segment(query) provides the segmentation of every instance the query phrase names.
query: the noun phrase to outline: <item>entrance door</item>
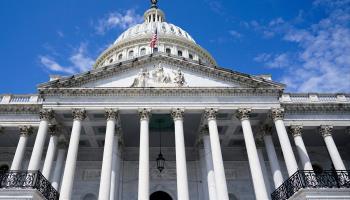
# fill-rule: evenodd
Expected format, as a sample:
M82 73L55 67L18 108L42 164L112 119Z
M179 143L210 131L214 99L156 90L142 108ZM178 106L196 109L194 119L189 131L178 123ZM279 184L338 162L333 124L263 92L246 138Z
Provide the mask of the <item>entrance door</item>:
M154 192L152 195L151 193L150 200L172 200L171 196L165 192L161 191L156 191L158 192Z

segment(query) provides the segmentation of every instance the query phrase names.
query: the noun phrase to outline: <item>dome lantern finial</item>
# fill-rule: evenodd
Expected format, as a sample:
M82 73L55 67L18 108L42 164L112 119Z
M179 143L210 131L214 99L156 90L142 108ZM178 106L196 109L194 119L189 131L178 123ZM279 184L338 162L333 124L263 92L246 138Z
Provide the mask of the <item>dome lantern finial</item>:
M152 3L151 8L158 8L157 4L158 2L158 0L151 0L151 5Z

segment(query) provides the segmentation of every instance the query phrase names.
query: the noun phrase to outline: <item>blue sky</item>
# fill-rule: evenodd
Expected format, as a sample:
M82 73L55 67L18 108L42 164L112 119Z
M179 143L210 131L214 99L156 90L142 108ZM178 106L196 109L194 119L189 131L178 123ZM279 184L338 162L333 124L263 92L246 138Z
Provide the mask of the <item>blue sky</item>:
M350 92L350 0L244 0L198 0L194 1L182 0L173 1L165 0L159 0L159 6L165 12L167 21L179 26L191 34L198 44L207 49L214 57L220 66L249 74L272 74L273 80L287 84L286 90L290 92ZM111 44L127 28L142 21L142 15L150 4L148 0L49 0L33 0L29 1L17 0L1 0L0 5L0 56L1 64L0 93L36 93L36 85L47 81L50 74L67 75L91 69L92 65L99 54Z

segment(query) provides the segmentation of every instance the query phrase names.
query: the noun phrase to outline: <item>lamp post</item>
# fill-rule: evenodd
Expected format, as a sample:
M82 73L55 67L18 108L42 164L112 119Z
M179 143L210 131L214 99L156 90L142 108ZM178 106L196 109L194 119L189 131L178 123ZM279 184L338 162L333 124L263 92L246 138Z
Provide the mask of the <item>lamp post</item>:
M158 169L160 173L164 170L165 166L165 160L161 151L161 135L162 133L161 128L161 124L163 120L161 119L160 119L156 122L158 122L159 128L159 139L160 149L159 149L160 151L156 160L157 164L157 169Z

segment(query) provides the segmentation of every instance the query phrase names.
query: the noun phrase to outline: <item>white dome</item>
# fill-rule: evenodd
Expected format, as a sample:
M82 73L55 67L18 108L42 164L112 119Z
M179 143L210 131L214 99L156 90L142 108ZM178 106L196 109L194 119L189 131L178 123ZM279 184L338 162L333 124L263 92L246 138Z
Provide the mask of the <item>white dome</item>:
M179 27L172 24L170 24L166 22L145 22L141 24L139 24L130 28L121 34L115 42L114 44L127 40L137 38L141 36L146 35L153 34L157 27L158 37L173 37L171 38L179 37L179 39L184 39L194 43L196 43L192 37L185 31Z

